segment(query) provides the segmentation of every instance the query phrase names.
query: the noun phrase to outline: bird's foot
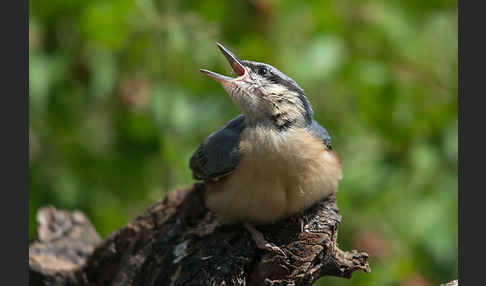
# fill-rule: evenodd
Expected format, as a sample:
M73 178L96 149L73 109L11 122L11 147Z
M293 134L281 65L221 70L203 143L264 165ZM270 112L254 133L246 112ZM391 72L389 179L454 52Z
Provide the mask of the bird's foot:
M271 252L278 253L284 256L285 257L287 257L284 251L280 248L274 244L269 242L264 238L263 234L259 231L252 225L249 223L245 222L244 224L245 228L249 231L258 248Z
M301 211L299 214L299 220L301 233L305 231L305 226L307 219L307 218Z

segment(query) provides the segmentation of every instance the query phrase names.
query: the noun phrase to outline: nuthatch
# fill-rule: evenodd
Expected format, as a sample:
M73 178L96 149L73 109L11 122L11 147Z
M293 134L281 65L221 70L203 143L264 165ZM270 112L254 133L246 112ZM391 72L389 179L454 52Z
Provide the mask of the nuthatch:
M201 68L202 72L220 83L242 112L217 131L207 137L190 159L190 165L194 178L204 181L206 186L205 201L209 209L232 221L239 221L255 223L271 223L306 209L318 201L336 192L342 176L341 163L331 146L331 139L327 131L314 120L311 105L303 91L296 82L272 66L257 62L240 60L218 42L218 46L227 59L237 76L233 79Z

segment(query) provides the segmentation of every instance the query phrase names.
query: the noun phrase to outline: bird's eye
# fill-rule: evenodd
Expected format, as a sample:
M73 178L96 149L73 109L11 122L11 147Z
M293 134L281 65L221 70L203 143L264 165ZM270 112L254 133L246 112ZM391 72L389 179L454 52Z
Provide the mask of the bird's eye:
M265 67L259 67L257 71L259 75L264 76L268 74L268 69Z

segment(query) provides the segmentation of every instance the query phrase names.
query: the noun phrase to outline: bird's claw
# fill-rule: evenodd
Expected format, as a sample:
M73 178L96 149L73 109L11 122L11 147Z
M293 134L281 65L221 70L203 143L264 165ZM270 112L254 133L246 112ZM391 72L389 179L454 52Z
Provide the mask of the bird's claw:
M269 242L264 238L263 234L250 224L245 222L244 226L250 233L254 241L259 249L265 250L271 252L280 254L285 257L287 257L287 256L283 250L279 247L274 244Z
M268 242L264 245L264 249L270 252L278 253L285 257L287 257L287 256L283 250L279 247L272 243L268 243Z

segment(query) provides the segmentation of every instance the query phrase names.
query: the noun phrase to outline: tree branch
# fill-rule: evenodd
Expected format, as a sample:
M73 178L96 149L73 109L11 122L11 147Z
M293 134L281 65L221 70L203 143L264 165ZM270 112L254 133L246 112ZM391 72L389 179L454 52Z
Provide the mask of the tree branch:
M77 211L71 213L50 207L40 209L37 215L38 227L38 240L29 247L30 285L219 285L310 285L322 276L328 275L349 278L355 270L370 272L366 253L356 251L346 252L339 249L337 245L338 227L341 219L334 196L320 202L302 213L271 225L257 226L267 240L278 245L286 255L259 250L247 230L240 224L224 225L220 217L204 208L204 185L196 184L190 188L169 193L165 199L157 203L125 226L102 241L87 218ZM304 218L304 231L302 232L299 218Z

